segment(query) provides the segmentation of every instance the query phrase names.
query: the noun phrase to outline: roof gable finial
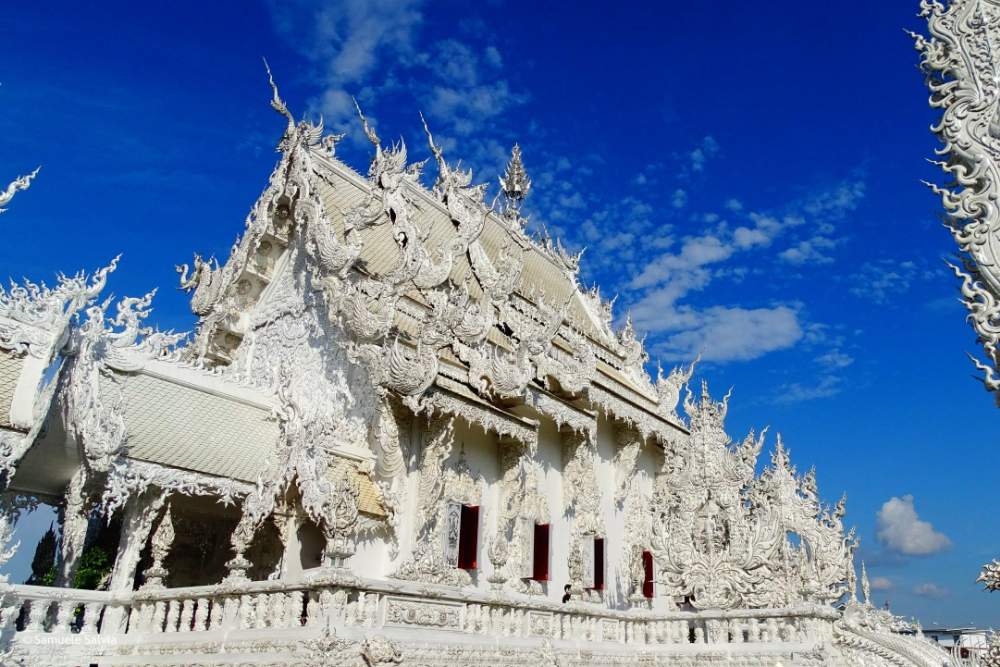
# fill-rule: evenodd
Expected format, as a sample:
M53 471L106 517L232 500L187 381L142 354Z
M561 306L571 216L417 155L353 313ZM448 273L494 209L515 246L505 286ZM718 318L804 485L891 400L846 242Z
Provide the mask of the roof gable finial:
M527 174L523 164L520 146L516 142L512 149L511 157L506 167L503 177L499 179L500 188L505 200L503 210L504 217L511 219L520 219L520 210L524 200L530 192L531 181Z

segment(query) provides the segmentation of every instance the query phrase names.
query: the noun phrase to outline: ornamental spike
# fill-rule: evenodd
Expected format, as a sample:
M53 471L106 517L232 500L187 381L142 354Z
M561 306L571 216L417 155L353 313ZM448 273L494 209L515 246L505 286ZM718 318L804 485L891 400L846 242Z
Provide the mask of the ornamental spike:
M18 191L26 190L41 169L40 165L30 173L17 178L8 185L4 191L0 192L0 214L7 210L3 206L7 205Z
M295 127L294 119L284 101L280 96L279 91L266 58L262 58L264 63L272 93L271 107L280 114L287 119L286 136L290 136L294 133Z
M528 176L524 167L519 145L515 143L512 149L511 156L506 167L503 177L499 179L499 185L505 199L504 212L506 218L518 218L522 206L531 189L531 180Z

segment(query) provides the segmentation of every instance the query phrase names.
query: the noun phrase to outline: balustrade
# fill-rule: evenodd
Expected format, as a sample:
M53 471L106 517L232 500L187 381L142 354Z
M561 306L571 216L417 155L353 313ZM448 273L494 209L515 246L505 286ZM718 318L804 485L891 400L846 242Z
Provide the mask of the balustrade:
M4 637L39 634L67 636L105 635L120 643L140 643L155 635L188 636L193 641L220 641L234 633L254 634L263 631L297 631L315 637L325 626L368 629L425 628L496 637L656 646L664 650L691 644L706 647L747 644L787 644L815 642L817 637L831 636L836 612L828 608L812 607L734 612L655 612L647 608L627 610L602 609L585 603L557 604L534 597L465 592L439 587L352 579L348 581L250 582L230 587L217 586L141 591L117 595L99 592L15 585L3 587L0 626Z

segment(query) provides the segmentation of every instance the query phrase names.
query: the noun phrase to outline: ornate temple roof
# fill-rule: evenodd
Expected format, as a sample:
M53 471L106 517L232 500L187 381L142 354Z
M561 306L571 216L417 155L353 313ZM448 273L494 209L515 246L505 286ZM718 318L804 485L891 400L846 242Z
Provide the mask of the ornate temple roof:
M383 374L421 374L421 363L434 372L390 389L412 400L425 393L448 393L436 401L459 399L500 414L487 417L492 424L507 422L498 432L521 433L525 427L506 408L523 403L557 418L558 423L593 421L599 409L664 442L687 431L675 411L681 388L692 370L677 370L653 383L643 367L648 357L630 322L619 332L612 331L611 303L602 300L597 290L584 291L578 282L579 257L568 254L559 242L528 235L519 209L531 186L517 146L492 206L484 202L485 186L471 186L472 173L451 168L428 130L428 142L439 168L434 188L425 188L418 179L425 162L408 164L405 144L385 148L362 115L362 123L376 151L367 179L335 157L337 135L324 135L322 125L296 124L275 91L273 106L289 121L279 148L282 156L269 185L247 220L247 230L224 265L195 256L194 273L181 266L182 287L192 291L192 309L202 318L189 358L241 374L240 344L258 322L267 319L280 289L274 287L287 263L294 234L304 234L309 258L294 271L306 271L327 295L332 319L340 319L370 357L385 349Z

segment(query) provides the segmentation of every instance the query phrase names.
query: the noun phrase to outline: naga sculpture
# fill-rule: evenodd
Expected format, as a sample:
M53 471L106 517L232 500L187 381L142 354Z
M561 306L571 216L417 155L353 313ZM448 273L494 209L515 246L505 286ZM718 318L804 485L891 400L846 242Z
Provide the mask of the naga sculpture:
M921 55L921 66L930 92L929 105L942 113L932 129L943 145L935 152L944 159L931 161L949 175L947 185L925 184L941 198L946 215L946 224L958 247L959 264L948 264L960 281L962 300L969 313L968 318L985 353L986 363L970 355L975 366L983 374L982 381L1000 405L1000 292L1000 161L1000 32L1000 3L995 0L920 0L920 14L927 22L929 36L910 32ZM1000 589L997 565L995 561L984 566L979 579L991 591ZM993 636L991 653L1000 656L1000 636ZM998 656L989 664L1000 664Z
M220 278L221 270L217 261L214 257L204 261L200 255L194 254L193 269L189 275L189 267L187 263L174 267L180 277L180 289L188 293L193 292L191 303L191 309L194 314L204 316L210 313L220 294L221 282Z
M4 213L7 209L3 207L10 203L17 192L25 190L29 188L32 181L39 174L40 166L30 173L17 178L8 185L0 194L0 213Z

